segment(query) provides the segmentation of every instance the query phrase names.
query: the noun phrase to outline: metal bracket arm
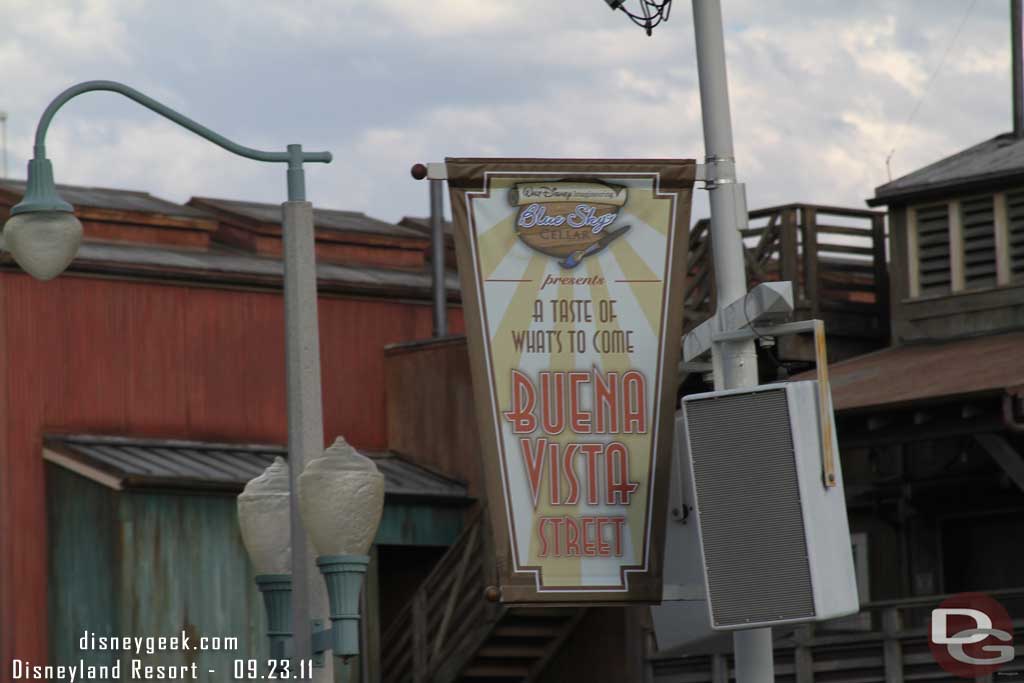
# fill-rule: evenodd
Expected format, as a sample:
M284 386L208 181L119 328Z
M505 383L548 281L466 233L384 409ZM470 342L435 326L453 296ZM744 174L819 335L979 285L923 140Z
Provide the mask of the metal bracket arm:
M311 651L314 668L322 668L324 665L324 653L332 649L332 637L333 635L331 627L324 628L324 621L319 619L313 619L311 622Z
M71 87L59 94L47 107L39 121L36 131L34 154L37 159L45 158L45 137L52 119L58 110L71 99L86 92L105 91L118 93L140 104L230 152L250 159L267 162L296 162L295 154L289 151L275 152L258 150L241 145L225 137L132 88L114 81L97 80L84 82ZM314 162L329 163L332 159L331 152L303 152L299 158L300 162Z
M826 487L836 487L836 454L833 446L831 393L830 389L824 321L816 319L808 320L761 327L747 328L712 335L712 343L751 339L760 336L778 336L787 334L808 333L814 334L816 368L818 388L820 435L822 446L823 479Z

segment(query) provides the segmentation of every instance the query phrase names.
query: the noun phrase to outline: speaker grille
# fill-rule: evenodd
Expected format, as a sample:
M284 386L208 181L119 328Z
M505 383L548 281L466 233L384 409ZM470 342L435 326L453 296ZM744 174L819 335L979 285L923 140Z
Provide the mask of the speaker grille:
M716 627L814 617L814 605L786 390L770 390L686 401L686 414L713 623Z

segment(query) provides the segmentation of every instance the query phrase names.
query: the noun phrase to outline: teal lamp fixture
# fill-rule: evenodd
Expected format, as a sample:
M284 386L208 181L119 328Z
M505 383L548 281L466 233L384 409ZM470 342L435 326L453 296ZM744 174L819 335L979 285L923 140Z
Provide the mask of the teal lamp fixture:
M35 136L34 157L28 164L26 192L21 202L12 207L3 231L4 246L23 269L39 280L49 280L63 272L75 257L82 240L82 226L73 213L73 207L57 194L51 161L46 158L45 137L53 117L59 109L71 99L86 92L99 91L115 92L135 101L229 151L254 160L288 163L288 201L305 201L303 162L331 162L330 152L307 153L298 145L289 145L286 152L267 152L244 147L222 136L181 114L129 87L113 81L88 81L68 88L49 104L39 121Z
M383 512L384 496L384 479L373 461L357 452L342 438L338 438L324 454L307 465L298 482L299 507L303 523L318 554L316 561L327 587L332 625L330 646L335 656L346 658L359 653L359 599L369 561L368 551L377 532Z
M289 469L283 458L278 457L261 475L249 481L237 499L239 523L243 542L256 571L255 581L263 597L267 618L271 658L282 659L290 656L291 629L291 582Z
M311 599L308 578L317 571L306 549L306 538L298 510L298 496L281 494L281 471L287 472L289 485L285 490L295 492L307 454L322 450L323 430L316 276L315 218L312 204L306 200L304 163L331 163L331 152L305 152L300 144L287 144L285 151L264 151L242 146L132 88L113 81L96 80L77 84L60 93L45 109L37 125L33 159L29 162L27 191L22 201L13 208L3 234L5 245L24 269L39 279L53 278L69 266L81 243L82 230L69 205L57 195L51 162L46 158L45 137L54 115L70 100L84 93L103 91L117 93L234 154L256 161L287 164L287 201L282 204L283 287L288 420L288 450L292 467L278 463L272 489L261 492L278 503L246 512L272 522L276 541L285 545L273 550L267 538L258 539L260 554L253 557L271 623L270 632L272 647L279 651L289 647L300 659L312 652ZM317 683L332 676L334 662L325 662L320 672L313 672ZM242 532L249 548L253 550L254 526ZM290 605L290 628L286 617Z
M341 437L319 457L311 461L298 478L299 509L304 528L318 554L316 561L326 585L331 627L312 631L312 653L316 662L326 650L345 660L360 653L360 598L369 561L368 551L377 533L383 511L384 479L372 460L358 453ZM289 513L292 503L289 491L289 465L278 457L262 474L249 482L238 498L238 515L243 541L256 571L255 581L265 600L272 657L295 656L288 618L292 588Z
M38 155L28 163L26 194L21 201L11 209L9 218L4 227L3 234L5 247L24 270L37 279L45 281L52 279L64 271L74 258L81 243L83 230L81 224L73 213L73 207L58 195L54 181L51 161Z

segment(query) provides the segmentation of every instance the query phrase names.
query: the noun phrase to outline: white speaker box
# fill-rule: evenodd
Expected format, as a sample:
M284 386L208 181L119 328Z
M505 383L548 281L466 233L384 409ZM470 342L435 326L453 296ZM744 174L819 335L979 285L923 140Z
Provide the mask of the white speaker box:
M822 413L817 381L801 381L686 396L682 404L683 444L688 455L696 519L711 627L722 631L807 621L818 621L856 613L859 608L841 472L831 408ZM822 448L822 431L830 436L831 453ZM834 486L825 485L828 471L834 472ZM825 458L833 458L829 470L824 466Z

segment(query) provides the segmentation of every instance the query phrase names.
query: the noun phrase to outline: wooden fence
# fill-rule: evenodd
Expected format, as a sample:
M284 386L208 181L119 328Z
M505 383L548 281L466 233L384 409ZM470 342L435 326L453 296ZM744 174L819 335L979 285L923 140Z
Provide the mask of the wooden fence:
M955 683L965 679L952 677L942 670L932 655L928 645L928 622L931 611L949 596L941 595L899 600L875 602L864 605L859 616L783 629L776 629L775 651L776 683L902 683L916 681ZM697 654L675 657L654 655L650 659L652 680L656 683L727 683L735 677L733 656L725 654ZM1014 618L1015 641L1024 635L1024 588L987 592L1001 602ZM1018 658L1005 665L993 678L979 679L987 683L992 680L1013 680L1024 675L1024 647L1017 647Z

